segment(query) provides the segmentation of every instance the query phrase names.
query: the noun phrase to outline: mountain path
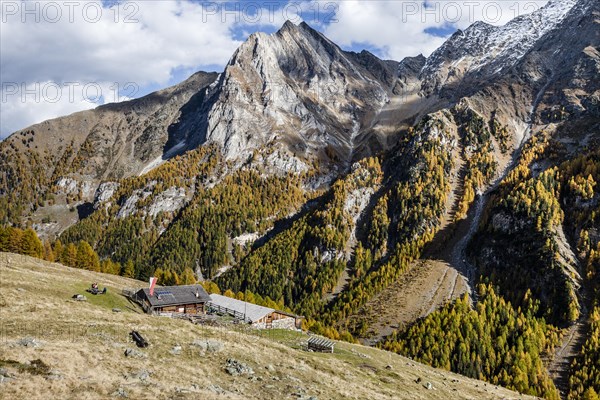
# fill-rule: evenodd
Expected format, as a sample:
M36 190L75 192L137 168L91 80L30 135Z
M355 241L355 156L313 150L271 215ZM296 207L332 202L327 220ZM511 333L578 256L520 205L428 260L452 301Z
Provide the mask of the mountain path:
M456 299L467 291L467 282L459 273L446 262L434 260L418 260L413 263L402 277L366 303L351 319L367 321L369 326L368 338L364 339L365 344L374 345L378 342L398 329L402 329L418 319L426 316L448 302Z
M562 225L560 225L557 231L557 237L559 244L561 257L566 268L563 272L572 279L573 284L580 295L580 315L576 322L570 326L552 355L546 359L548 373L560 394L561 398L566 399L568 394L569 384L570 366L584 344L588 328L588 319L589 315L588 310L589 289L585 284L580 275L581 265L578 261L576 256L570 243L567 239Z
M576 323L570 327L565 335L561 344L556 350L547 366L547 370L549 374L560 394L561 398L566 399L568 392L569 377L570 367L575 357L576 357L586 338L586 333L587 325L586 323L587 315L582 314Z

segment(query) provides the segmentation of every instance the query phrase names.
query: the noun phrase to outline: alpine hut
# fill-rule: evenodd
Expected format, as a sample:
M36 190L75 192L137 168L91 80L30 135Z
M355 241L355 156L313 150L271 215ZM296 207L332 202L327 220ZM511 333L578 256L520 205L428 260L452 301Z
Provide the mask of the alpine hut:
M145 288L138 290L135 294L135 300L140 303L147 313L160 313L165 312L187 314L204 314L206 303L210 301L210 297L201 285L196 284L192 285L170 286Z

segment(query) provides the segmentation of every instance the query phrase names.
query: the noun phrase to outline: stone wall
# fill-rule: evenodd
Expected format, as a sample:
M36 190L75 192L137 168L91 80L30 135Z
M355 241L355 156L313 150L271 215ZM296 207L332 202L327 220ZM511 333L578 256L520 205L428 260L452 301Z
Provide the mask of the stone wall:
M289 317L288 318L284 318L272 321L272 328L277 329L289 329L294 330L296 329L295 322L295 318Z

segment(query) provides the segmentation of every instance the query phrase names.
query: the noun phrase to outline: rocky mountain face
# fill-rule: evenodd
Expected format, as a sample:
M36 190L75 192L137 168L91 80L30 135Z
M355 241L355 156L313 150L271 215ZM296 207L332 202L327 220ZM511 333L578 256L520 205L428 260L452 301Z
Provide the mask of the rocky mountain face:
M103 181L115 181L147 172L165 160L183 151L181 146L171 145L169 139L172 128L180 118L184 118L190 104L202 95L204 89L216 79L217 74L198 72L182 83L135 100L102 106L90 111L85 111L37 124L15 133L0 144L0 194L5 202L1 219L16 221L23 215L29 214L52 197L52 204L56 205L93 200L97 189ZM61 222L57 228L61 230L75 221L71 218Z
M532 13L517 17L503 26L495 26L479 21L470 26L464 31L459 30L450 37L443 45L431 54L421 72L422 90L426 94L439 91L445 87L447 91L461 85L463 80L477 80L481 82L496 78L512 67L547 33L553 30L564 18L577 0L566 1L550 1L547 5Z
M120 179L143 172L153 160L164 154L175 155L177 151L168 146L169 129L181 116L183 107L192 100L205 88L216 79L216 74L198 72L185 81L177 85L151 94L142 98L121 103L109 104L90 111L85 111L32 126L10 136L2 145L5 152L8 147L13 148L22 154L30 152L40 155L50 154L52 162L57 162L69 149L71 156L81 157L81 165L69 172L79 174L88 179L102 180L111 179ZM69 158L67 162L72 162L74 158Z
M220 75L199 73L181 84L132 102L107 106L40 124L16 133L2 144L23 151L23 140L36 154L43 154L51 145L54 149L50 164L54 164L69 150L67 164L77 158L85 161L68 173L82 175L81 181L118 179L146 172L173 156L208 142L217 142L227 158L240 165L252 158L255 163L263 162L279 173L308 171L316 161L321 171L334 171L334 176L344 172L355 159L390 148L395 142L395 133L430 112L448 107L504 78L530 58L526 55L559 25L576 1L553 1L538 11L515 19L504 26L496 27L478 22L464 31L458 31L427 59L422 56L396 61L383 61L365 51L358 54L344 51L305 23L298 26L288 22L275 35L253 34L235 53ZM523 109L536 99L524 98L505 105L504 114L511 116L505 122L528 119ZM574 70L557 56L547 58L567 71ZM540 71L529 71L542 75L552 69L531 60ZM573 12L582 14L587 6L581 3ZM529 87L544 77L530 77ZM579 36L590 41L597 32ZM575 48L559 40L572 53ZM570 64L577 57L564 57Z
M329 167L349 165L352 160L358 133L389 99L396 81L395 70L397 63L382 61L367 53L356 54L346 52L304 23L297 26L288 21L275 35L253 34L235 53L219 79L208 114L205 141L220 143L228 159L246 159L256 150L273 147L274 166L284 171L307 171L311 162L319 160Z

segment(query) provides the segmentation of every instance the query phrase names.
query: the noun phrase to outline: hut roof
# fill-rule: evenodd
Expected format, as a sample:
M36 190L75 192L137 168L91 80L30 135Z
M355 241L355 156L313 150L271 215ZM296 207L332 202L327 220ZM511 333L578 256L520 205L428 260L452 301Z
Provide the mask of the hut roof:
M334 342L331 341L319 336L311 336L308 340L308 348L314 350L324 352L329 352L333 353L334 347Z
M216 306L219 306L240 314L244 314L246 320L252 323L261 319L276 310L266 307L220 295L216 294L210 294L211 299L209 305L212 303Z
M169 286L155 287L153 296L150 295L149 288L140 289L144 294L152 307L160 307L176 305L181 305L199 303L205 303L211 300L209 295L201 285L193 285Z

